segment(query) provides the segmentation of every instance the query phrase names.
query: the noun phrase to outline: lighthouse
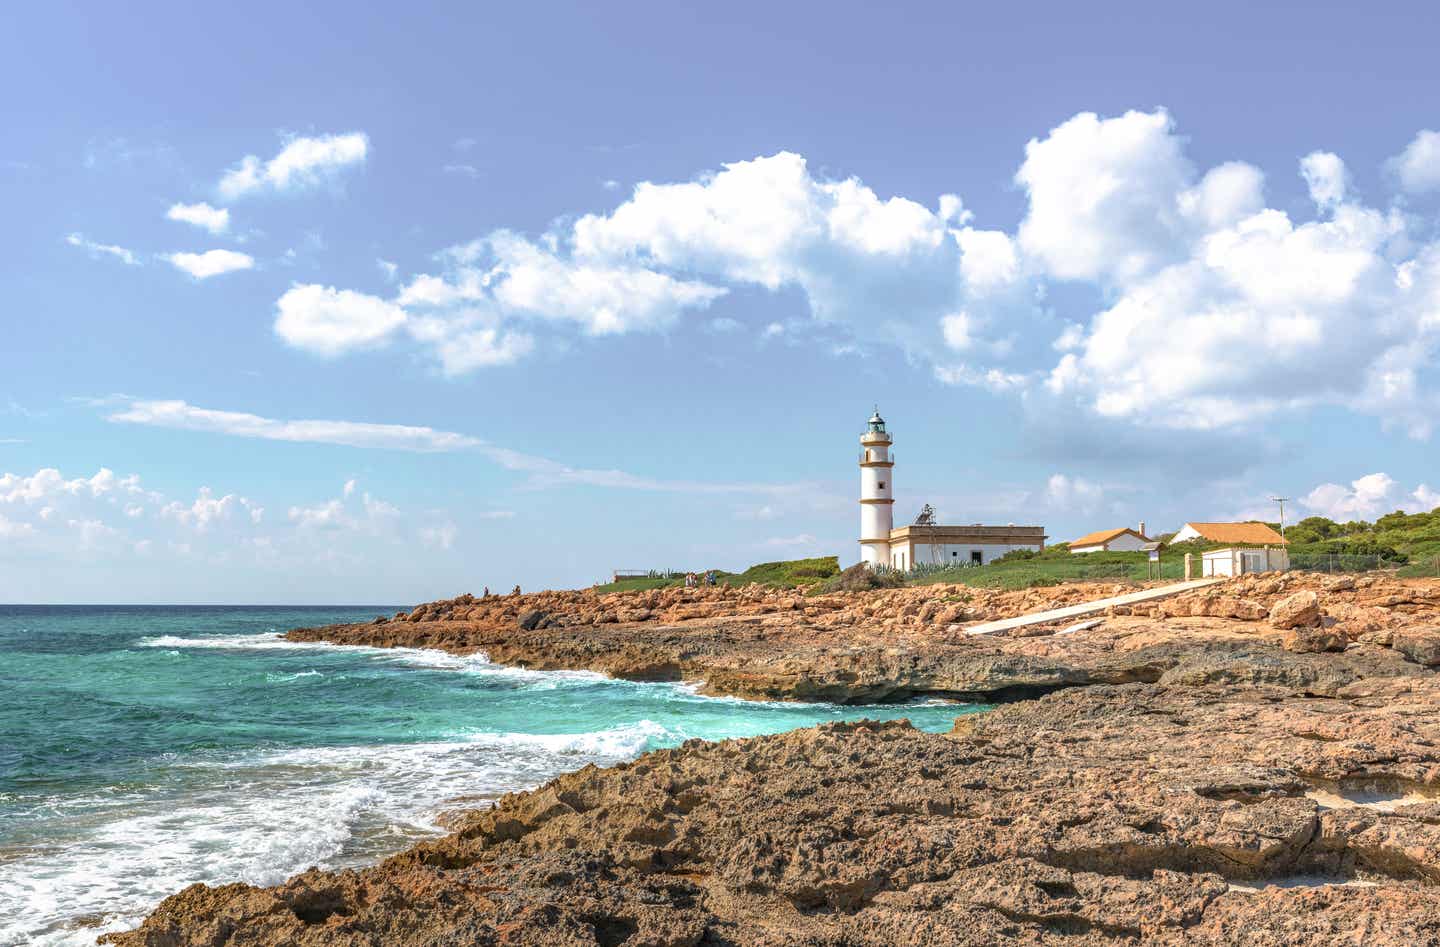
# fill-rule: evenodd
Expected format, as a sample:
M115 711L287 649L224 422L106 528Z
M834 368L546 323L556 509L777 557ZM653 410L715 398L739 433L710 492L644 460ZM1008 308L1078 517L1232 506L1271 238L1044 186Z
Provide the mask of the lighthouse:
M893 523L893 459L890 453L892 441L877 407L860 439L861 451L859 457L860 475L860 533L861 561L871 566L890 565L890 546Z

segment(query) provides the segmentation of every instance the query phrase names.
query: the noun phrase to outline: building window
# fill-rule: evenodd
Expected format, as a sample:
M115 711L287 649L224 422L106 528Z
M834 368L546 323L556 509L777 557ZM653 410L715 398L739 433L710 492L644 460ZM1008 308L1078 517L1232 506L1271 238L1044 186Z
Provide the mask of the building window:
M880 490L884 490L886 485L885 481L878 481L878 487Z
M958 551L952 551L952 557L958 557Z
M983 553L980 551L976 551L972 550L970 554L971 563L975 565L979 565L983 564Z

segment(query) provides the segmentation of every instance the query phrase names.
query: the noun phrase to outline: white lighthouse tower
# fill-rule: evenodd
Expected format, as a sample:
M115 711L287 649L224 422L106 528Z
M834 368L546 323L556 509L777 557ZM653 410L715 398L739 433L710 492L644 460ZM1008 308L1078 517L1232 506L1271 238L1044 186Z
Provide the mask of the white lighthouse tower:
M892 440L878 411L878 406L860 439L860 501L861 506L860 529L861 561L872 566L890 564L890 537L893 526L893 461L890 451Z

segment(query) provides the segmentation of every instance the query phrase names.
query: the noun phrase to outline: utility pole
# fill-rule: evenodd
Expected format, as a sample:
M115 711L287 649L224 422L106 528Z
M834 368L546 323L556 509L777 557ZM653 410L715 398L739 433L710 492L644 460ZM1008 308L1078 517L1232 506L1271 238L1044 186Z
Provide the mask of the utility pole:
M1279 503L1279 509L1280 517L1279 521L1281 538L1284 539L1284 530L1285 526L1284 515L1284 503L1290 501L1292 498L1276 496L1271 496L1270 501Z

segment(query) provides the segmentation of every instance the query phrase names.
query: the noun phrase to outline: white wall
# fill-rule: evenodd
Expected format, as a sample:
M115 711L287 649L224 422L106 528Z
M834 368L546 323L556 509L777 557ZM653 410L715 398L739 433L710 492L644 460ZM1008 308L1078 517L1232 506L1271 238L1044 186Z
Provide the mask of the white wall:
M1107 545L1109 551L1142 551L1146 545L1144 541L1129 533L1125 533L1110 541Z
M1230 548L1210 551L1202 554L1202 576L1232 576L1245 573L1289 570L1288 550L1277 547L1265 548Z
M870 539L874 538L889 539L893 518L893 507L888 504L861 504L860 530L860 539Z
M1187 524L1175 534L1169 542L1174 543L1200 538L1199 532Z
M860 497L865 498L893 498L893 467L861 467L861 490Z
M1240 570L1240 564L1237 557L1238 550L1231 549L1211 550L1202 555L1202 577L1223 576L1235 576Z
M971 553L977 551L981 553L983 563L988 563L1015 549L1027 549L1039 551L1039 544L993 544L975 543L953 544L935 544L916 542L913 547L914 558L912 563L907 561L907 568L911 565L941 563L967 565L971 564ZM900 551L900 547L896 547L896 551Z

